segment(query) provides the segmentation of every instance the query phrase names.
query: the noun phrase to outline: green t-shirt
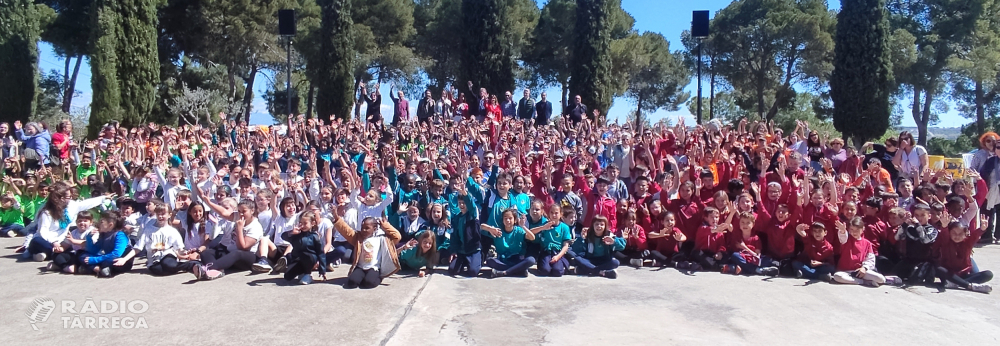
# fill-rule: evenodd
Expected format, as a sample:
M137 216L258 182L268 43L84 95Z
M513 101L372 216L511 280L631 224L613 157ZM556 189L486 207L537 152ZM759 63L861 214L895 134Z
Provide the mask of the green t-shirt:
M0 209L0 226L4 227L16 224L19 225L24 226L23 215L22 211L13 207L8 209Z
M524 254L525 230L519 226L515 226L511 232L502 231L502 236L494 238L494 245L496 248L498 258L503 261L516 256ZM493 237L491 233L489 237Z
M419 246L417 246L412 248L404 250L399 254L399 260L401 265L405 268L414 270L418 270L422 269L427 266L427 260L423 257L418 254L419 250Z
M40 210L42 206L45 202L45 198L39 195L34 197L26 196L22 197L21 205L23 210L23 215L27 215L28 217L33 219L38 210Z
M91 175L95 175L97 171L96 166L92 165L88 168L84 168L83 166L78 166L76 170L76 176L78 181L85 181L86 178Z
M564 242L572 240L572 233L569 227L564 223L560 222L557 226L552 229L539 232L538 237L543 251L548 252L557 252L561 251Z

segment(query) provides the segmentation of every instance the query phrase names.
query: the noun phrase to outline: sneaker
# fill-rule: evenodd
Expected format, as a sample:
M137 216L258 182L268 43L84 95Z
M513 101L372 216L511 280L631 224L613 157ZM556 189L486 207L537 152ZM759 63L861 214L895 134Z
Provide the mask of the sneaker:
M205 271L207 271L206 267L203 265L197 265L197 264L192 267L192 274L195 276L196 280L203 280Z
M504 271L500 271L491 268L491 277L493 277L493 278L506 276L506 272Z
M287 271L287 259L284 257L280 257L277 261L273 268L273 272L278 273L283 273L286 269Z
M642 267L643 265L643 260L641 259L631 259L629 264L635 267Z
M76 270L76 267L73 265L68 265L62 268L62 272L68 274L75 274Z
M299 283L302 285L308 285L312 283L313 281L311 274L304 274L300 276Z
M32 257L34 261L39 262L45 261L47 257L45 253L36 253L38 254L34 254Z
M337 266L336 264L332 263L328 263L327 266L327 272L333 272Z
M483 259L496 258L497 256L496 250L492 247L489 247L491 248L487 251L487 256Z
M885 284L889 285L898 286L902 285L903 281L900 277L896 276L887 276L889 275L885 276Z
M969 285L969 290L976 292L986 293L990 293L992 290L992 286L988 284L976 284L974 283Z
M687 270L691 267L691 263L686 261L680 261L682 262L677 262L675 266L677 270Z
M342 263L342 260L338 258L334 263L333 266L334 268L338 268Z
M721 271L722 274L727 274L738 275L741 273L742 269L741 267L734 265L723 265Z
M825 282L829 282L828 283L833 281L833 278L831 274L829 273L822 273L824 274L820 274L818 279L821 281Z
M26 249L26 247L24 246L20 246L15 249L14 253L19 254L25 253Z
M55 264L54 262L49 262L46 266L46 271L57 271L58 269Z
M606 271L602 271L601 274L603 276L610 279L616 279L617 277L617 272L614 270L608 270Z
M217 270L211 269L211 264L208 265L203 267L204 271L203 272L204 280L214 280L222 277L225 275L224 272Z
M14 230L9 230L6 232L6 236L10 238L14 238L17 234Z
M796 269L794 273L795 277L795 278L800 279L804 276L803 272L801 270L797 269Z
M960 288L960 286L953 282L949 281L945 281L943 287L946 289L956 289Z
M101 268L98 273L98 277L106 278L111 276L111 274L110 267L103 267L105 268Z
M252 268L252 272L257 273L266 273L271 271L272 269L267 259L262 257L257 262L253 264Z
M659 267L663 266L659 261L654 259L651 264L651 266L655 267Z
M772 267L763 267L765 268L761 268L761 275L773 277L777 276L779 272L778 268Z

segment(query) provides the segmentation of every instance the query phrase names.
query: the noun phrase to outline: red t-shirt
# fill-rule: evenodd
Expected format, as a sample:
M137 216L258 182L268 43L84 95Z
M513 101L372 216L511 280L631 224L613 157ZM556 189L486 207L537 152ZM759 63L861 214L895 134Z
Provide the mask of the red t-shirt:
M60 154L59 155L61 159L68 159L70 146L63 144L68 144L71 136L58 132L52 134L52 146L58 148L62 145L62 149L58 149ZM43 154L48 154L47 152Z

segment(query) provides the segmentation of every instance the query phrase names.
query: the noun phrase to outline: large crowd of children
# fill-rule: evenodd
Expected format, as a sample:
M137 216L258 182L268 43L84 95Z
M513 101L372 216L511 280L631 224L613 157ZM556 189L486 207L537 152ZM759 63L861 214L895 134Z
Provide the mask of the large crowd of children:
M104 126L97 140L74 140L68 120L49 133L47 124L0 124L4 161L0 220L3 236L24 236L23 260L49 261L47 270L109 277L131 271L138 257L152 275L192 274L199 280L214 280L236 271L271 273L306 285L325 276L348 262L346 287L373 288L400 270L422 277L438 271L454 276L485 277L571 275L617 278L619 265L674 268L687 272L713 271L733 275L766 275L860 285L934 285L990 293L992 273L976 267L972 253L977 242L991 243L1000 195L996 133L984 134L972 168L958 175L929 169L925 150L907 132L858 152L839 139L826 140L802 122L789 134L769 123L709 124L687 127L680 118L675 125L606 124L598 112L588 113L579 102L552 119L516 106L542 107L525 93L528 102L493 107L482 98L467 104L464 99L423 100L425 115L411 121L404 115L388 126L377 112L366 120L323 122L298 116L279 126L251 126L225 117L216 125L122 127L115 123ZM365 100L381 100L376 88Z

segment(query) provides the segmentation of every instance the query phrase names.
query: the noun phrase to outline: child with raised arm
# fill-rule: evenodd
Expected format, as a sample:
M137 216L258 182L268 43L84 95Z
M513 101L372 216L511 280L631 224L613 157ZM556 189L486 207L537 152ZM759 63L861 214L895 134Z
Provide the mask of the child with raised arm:
M835 223L838 230L838 239L840 243L840 257L836 268L837 272L833 273L833 281L837 283L861 285L876 287L886 283L896 284L895 277L891 282L887 282L887 278L875 270L875 255L873 246L864 236L864 223L860 217L855 217L846 224L839 221Z
M399 258L402 269L407 270L416 271L419 278L428 274L432 273L434 264L437 263L439 254L437 251L436 237L433 232L419 232L416 237L397 249L399 253Z
M653 248L649 253L654 259L653 266L666 267L672 267L687 260L687 256L679 250L679 245L688 239L680 229L676 227L676 218L673 212L664 211L659 218L662 219L659 230L651 232L647 235L647 239L653 242ZM690 262L685 265L690 268Z
M538 269L541 275L546 276L559 277L565 274L566 269L569 265L568 259L565 257L568 252L573 241L573 235L568 225L561 221L561 205L554 204L549 207L549 216L552 219L547 222L529 230L529 232L535 235L536 241L540 243L540 254L538 262Z
M614 236L608 229L608 220L603 216L599 215L594 217L591 228L584 231L582 238L575 241L573 245L573 250L576 255L575 260L577 265L576 272L581 275L600 276L612 279L617 278L616 268L620 265L619 261L613 257L612 252L624 250L625 242L623 238Z
M496 248L497 257L488 259L486 265L492 268L492 277L513 276L527 276L527 270L536 263L535 258L524 256L524 245L526 241L533 241L536 235L526 231L523 227L516 224L516 210L512 208L503 211L501 215L502 227L493 227L485 223L481 225L484 234L493 239L493 244Z
M826 239L827 232L823 223L819 222L815 222L811 225L800 224L796 226L796 231L802 239L804 244L803 249L798 258L792 262L792 267L795 272L795 277L803 277L812 280L816 280L828 282L832 279L832 274L836 269L833 265L834 255L833 248Z

